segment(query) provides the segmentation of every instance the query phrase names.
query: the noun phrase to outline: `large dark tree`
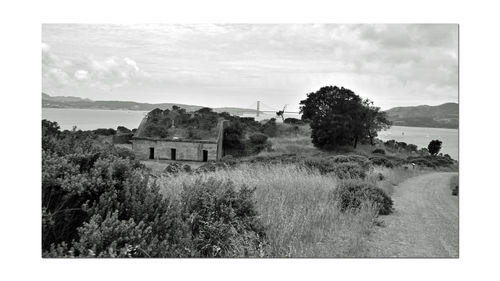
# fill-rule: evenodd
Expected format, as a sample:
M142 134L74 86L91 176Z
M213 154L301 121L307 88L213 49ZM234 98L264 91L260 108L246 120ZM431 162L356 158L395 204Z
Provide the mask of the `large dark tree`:
M367 99L363 101L363 105L362 124L363 130L361 133L363 137L368 137L371 145L374 145L374 140L378 135L379 131L388 129L393 124L388 120L386 112L380 111L379 107L374 106L373 102Z
M429 153L432 155L437 155L441 149L442 141L438 140L433 140L429 143L428 147Z
M374 107L372 102L368 100L363 100L351 90L342 87L330 86L321 88L318 92L309 93L306 99L301 101L300 111L302 114L302 120L310 123L312 131L311 135L313 144L317 147L324 149L334 149L339 146L350 145L356 147L359 141L368 140L373 141L379 131L388 127L390 123L378 107Z

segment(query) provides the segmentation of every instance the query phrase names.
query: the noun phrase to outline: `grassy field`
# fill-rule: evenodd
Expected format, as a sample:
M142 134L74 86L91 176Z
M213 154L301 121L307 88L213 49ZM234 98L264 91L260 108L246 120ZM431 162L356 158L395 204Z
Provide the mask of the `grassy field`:
M359 212L351 212L341 213L336 203L332 199L332 192L337 186L340 180L330 175L322 175L318 173L293 164L279 165L243 164L234 169L205 173L198 175L186 173L181 173L175 176L162 175L156 180L165 195L175 197L179 195L185 185L193 184L198 178L207 179L211 177L221 180L232 181L239 187L245 185L255 188L255 202L262 221L267 229L266 233L269 243L265 250L266 256L277 257L364 257L367 253L367 240L375 225L377 216L373 207L368 205L363 206ZM371 170L366 180L376 182L381 185L392 185L414 174L406 170L394 170L382 168ZM381 173L385 180L378 180Z
M263 252L266 257L365 257L369 254L368 241L379 221L376 208L365 203L359 211L340 212L338 204L332 197L333 192L338 186L341 180L330 174L321 174L296 163L271 164L263 162L256 163L244 162L233 168L201 173L183 172L172 174L162 172L170 161L142 161L151 171L162 193L170 198L179 198L184 187L194 185L197 179L207 180L211 178L233 182L238 189L247 186L255 189L254 200L260 219L265 226L267 243ZM271 138L272 149L259 153L258 157L264 158L289 154L294 154L301 158L320 158L334 155L355 154L370 157L375 146L367 145L359 145L355 150L349 147L333 152L320 151L312 145L307 129L301 128L297 133ZM364 180L374 184L389 195L393 194L395 186L409 178L429 172L431 169L400 166L390 168L379 166L371 166ZM389 157L407 157L407 154L388 151ZM180 163L191 165L194 170L204 163Z
M196 176L184 173L174 177L163 176L158 180L163 192L171 196L178 196L184 185L192 183L199 177L204 178L214 177L217 179L230 180L240 187L244 185L255 187L255 202L262 221L268 230L266 233L269 243L266 250L267 255L275 257L331 257L362 256L365 248L363 246L375 219L375 213L369 206L365 206L362 211L356 214L348 213L340 213L336 205L331 198L331 193L336 187L338 179L305 170L294 165L243 165L235 169L219 171Z

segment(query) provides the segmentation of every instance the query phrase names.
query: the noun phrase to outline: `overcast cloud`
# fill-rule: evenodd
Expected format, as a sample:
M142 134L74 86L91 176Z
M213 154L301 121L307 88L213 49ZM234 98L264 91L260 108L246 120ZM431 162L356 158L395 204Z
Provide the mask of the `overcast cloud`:
M303 25L131 25L50 25L43 25L42 41L42 63L43 91L51 95L70 95L97 100L129 100L154 103L173 102L217 107L228 106L248 107L258 100L278 108L288 103L290 110L297 110L299 101L305 98L306 94L327 85L345 86L365 98L369 98L384 109L399 106L427 104L432 105L458 101L458 25Z

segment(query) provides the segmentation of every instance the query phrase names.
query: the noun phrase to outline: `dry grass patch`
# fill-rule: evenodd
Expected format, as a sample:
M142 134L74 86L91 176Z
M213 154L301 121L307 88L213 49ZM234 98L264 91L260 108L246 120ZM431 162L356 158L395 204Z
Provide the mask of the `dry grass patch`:
M338 179L334 177L313 172L292 164L286 165L257 165L245 164L231 170L224 170L196 175L182 173L174 177L163 176L158 179L162 192L169 196L179 196L184 184L193 184L197 178L207 179L213 177L219 180L232 180L238 188L247 185L255 188L255 203L262 222L265 226L268 244L265 250L266 256L273 257L358 257L366 255L365 243L374 223L376 216L376 209L365 204L359 211L342 213L332 198L333 190L337 187Z

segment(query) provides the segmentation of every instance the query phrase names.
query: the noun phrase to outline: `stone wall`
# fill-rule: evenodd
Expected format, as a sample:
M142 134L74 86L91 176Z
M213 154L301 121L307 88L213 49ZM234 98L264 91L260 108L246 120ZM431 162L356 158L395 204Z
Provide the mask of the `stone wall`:
M144 139L133 139L132 142L133 143L132 148L137 158L145 160L150 158L150 147L154 148L154 158L161 160L166 159L171 160L171 149L176 149L176 160L180 160L203 161L203 150L208 151L208 161L217 161L217 142L187 141L156 140Z

